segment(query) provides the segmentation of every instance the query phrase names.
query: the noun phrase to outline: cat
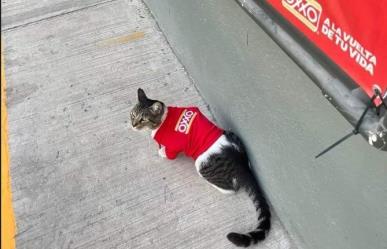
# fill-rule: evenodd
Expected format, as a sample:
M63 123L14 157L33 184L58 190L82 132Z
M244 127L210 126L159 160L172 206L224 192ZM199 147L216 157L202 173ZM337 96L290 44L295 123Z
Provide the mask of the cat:
M251 198L256 208L258 215L258 225L256 229L246 234L236 233L232 232L227 235L228 240L237 246L242 247L247 247L265 239L271 227L271 214L270 209L261 189L255 179L250 169L250 163L244 146L239 138L233 133L229 131L223 131L205 117L197 107L167 107L162 101L149 99L140 87L137 92L138 98L138 102L132 109L130 113L130 119L132 126L135 130L151 130L152 137L159 143L159 155L164 158L175 159L179 152L184 151L185 155L192 157L195 161L195 166L199 175L221 192L226 194L235 193L241 190L246 191Z

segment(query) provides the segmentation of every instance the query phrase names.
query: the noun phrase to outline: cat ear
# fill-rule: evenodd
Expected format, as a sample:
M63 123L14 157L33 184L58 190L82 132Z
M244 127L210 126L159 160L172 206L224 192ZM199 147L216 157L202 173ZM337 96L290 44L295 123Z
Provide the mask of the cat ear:
M140 88L138 88L138 101L141 103L145 102L148 98L147 97L144 91Z
M155 102L151 107L151 111L155 114L161 114L163 108L163 104L159 102Z

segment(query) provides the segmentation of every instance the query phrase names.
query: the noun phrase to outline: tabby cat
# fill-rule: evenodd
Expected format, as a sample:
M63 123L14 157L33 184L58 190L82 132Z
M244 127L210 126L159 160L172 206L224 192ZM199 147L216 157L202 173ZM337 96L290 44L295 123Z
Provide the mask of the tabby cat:
M182 151L188 156L194 158L197 171L200 176L207 180L210 184L223 193L235 193L241 189L247 192L254 203L258 216L258 225L256 229L246 234L236 233L228 233L227 238L237 246L243 247L247 247L260 241L264 240L271 226L271 215L269 207L259 186L252 174L250 170L250 163L244 146L241 141L234 133L222 130L217 127L211 122L196 107L168 107L161 101L149 99L142 89L138 89L138 102L131 111L130 116L132 126L136 130L148 129L152 131L152 137L160 144L159 155L173 160Z

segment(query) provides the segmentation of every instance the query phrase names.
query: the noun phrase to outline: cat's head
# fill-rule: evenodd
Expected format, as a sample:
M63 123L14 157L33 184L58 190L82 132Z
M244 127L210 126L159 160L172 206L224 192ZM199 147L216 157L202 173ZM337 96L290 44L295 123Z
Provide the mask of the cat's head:
M166 108L163 102L156 100L149 99L140 87L138 90L138 102L132 109L130 113L130 118L132 127L137 130L150 129L152 130L158 128L162 122L162 118Z

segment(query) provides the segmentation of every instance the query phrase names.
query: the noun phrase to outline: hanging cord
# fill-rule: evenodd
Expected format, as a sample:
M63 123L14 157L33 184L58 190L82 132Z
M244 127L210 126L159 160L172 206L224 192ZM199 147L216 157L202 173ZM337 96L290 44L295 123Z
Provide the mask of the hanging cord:
M381 104L377 107L376 108L376 113L379 117L380 113L380 110L383 105L387 111L387 104L384 99L381 93L378 89L376 89L374 90L376 95L380 98L381 102ZM385 99L387 95L387 88L385 91Z
M383 106L387 109L387 104L384 99L381 93L377 88L375 91L375 94L379 97L381 101ZM384 95L387 96L387 94Z
M380 97L384 105L386 106L380 92L381 91L375 90L375 93L370 100L369 104L366 107L358 121L355 126L354 130L349 133L327 148L317 155L316 154L315 159L323 155L341 143L349 138L354 135L357 135L359 132L360 127L363 121L366 114L370 108L374 106L374 103L373 103L376 97Z

